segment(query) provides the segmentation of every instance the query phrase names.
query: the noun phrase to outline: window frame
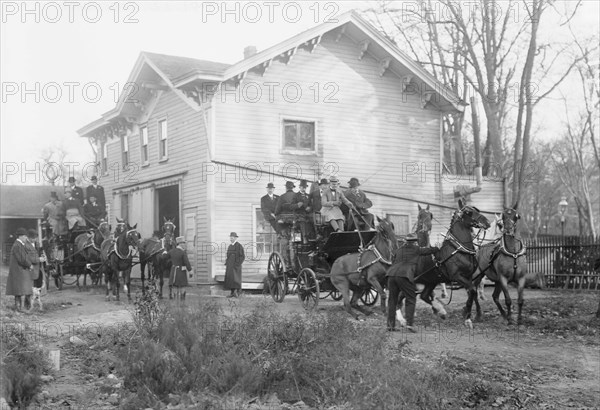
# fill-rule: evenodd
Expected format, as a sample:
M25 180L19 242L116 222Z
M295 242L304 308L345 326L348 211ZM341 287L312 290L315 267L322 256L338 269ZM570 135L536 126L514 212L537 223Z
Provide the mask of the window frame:
M280 117L281 134L280 141L280 152L284 154L303 155L317 155L318 139L318 121L314 118L294 116L282 115ZM306 149L286 147L285 142L285 138L286 122L303 123L309 123L313 125L313 145L312 149Z
M130 162L129 150L129 146L128 135L123 135L122 137L121 135L121 139L122 159L121 157L122 163L122 167L125 171L128 167Z
M266 260L271 253L276 250L275 248L277 235L270 224L263 217L260 204L251 204L252 214L252 234L253 242L252 251L254 260ZM267 229L267 232L259 233L257 225L260 219L264 220L264 225ZM259 241L258 235L270 235L271 242ZM258 248L259 244L263 244L263 248L260 252ZM270 245L270 251L266 245Z
M163 162L168 160L168 120L167 118L163 118L158 120L157 121L158 147L159 162ZM166 136L163 138L162 126L163 122L165 125L165 132ZM164 143L164 153L163 150L163 141Z
M411 215L395 211L386 211L385 213L385 217L387 221L389 221L394 222L390 220L390 216L401 217L406 217L407 222L406 226L407 230L405 233L399 232L397 224L394 224L395 232L397 236L405 236L409 234L411 229Z
M108 165L108 143L109 142L105 141L101 144L101 167L102 175L105 176L109 174Z
M149 132L147 124L145 124L140 126L139 131L140 129L140 151L142 166L146 166L150 164L149 157ZM145 141L143 140L145 135Z

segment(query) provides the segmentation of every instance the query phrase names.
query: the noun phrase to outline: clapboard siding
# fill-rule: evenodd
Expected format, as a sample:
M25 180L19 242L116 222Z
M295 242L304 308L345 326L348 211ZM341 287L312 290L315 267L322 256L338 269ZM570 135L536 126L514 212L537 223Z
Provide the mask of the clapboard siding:
M279 163L275 173L285 173L292 178L304 178L314 182L319 176L328 177L333 173L339 176L343 186L351 176L363 181L363 188L372 191L431 201L441 201L441 188L438 175L441 160L440 133L440 112L433 108L422 109L418 97L410 94L403 102L401 79L389 72L380 77L378 63L367 54L359 61L357 46L345 37L336 43L334 36L326 35L312 54L300 49L288 65L275 61L263 77L250 72L238 89L240 96L238 101L229 93L235 88L230 83L223 94L215 95L216 113L215 160L265 169ZM216 242L228 243L227 233L235 229L249 254L253 246L252 205L259 206L267 182L274 181L279 195L284 192L285 178L240 170L230 167L229 173L221 172L215 178L215 200L218 216L215 221L215 232L222 236ZM315 121L317 145L315 155L289 155L281 152L282 118L309 118ZM409 214L411 226L415 221L417 208L415 203L371 195L374 213L383 217L386 213ZM260 255L256 260L247 260L244 266L244 279L259 278L265 274L268 255ZM293 82L300 86L303 93L300 101L293 103L285 100L280 93L284 85ZM263 85L268 82L276 84L272 102L268 98L266 85L262 87L263 95L258 102L249 102L253 97L251 84ZM427 164L428 172L423 181L421 174L402 176L408 163ZM327 83L337 84L336 103L324 103L325 97L332 88L325 88ZM223 274L224 253L215 257L214 275ZM316 103L310 86L319 86L319 97Z
M130 162L136 171L135 176L125 180L126 171L121 171L119 176L110 168L108 176L102 180L111 208L112 217L122 215L120 207L120 196L111 193L140 189L153 189L145 182L156 180L160 184L160 179L185 172L181 183L180 198L180 208L182 212L176 222L182 235L184 231L183 213L196 207L196 229L198 241L193 251L195 263L194 270L196 274L192 280L203 283L210 281L209 262L205 256L202 242L208 230L207 197L207 182L203 177L201 164L209 161L205 128L202 115L195 111L173 92L159 93L158 100L147 121L136 125L128 136L130 158ZM167 119L168 141L168 161L159 161L159 139L158 122ZM141 161L141 144L140 129L143 125L148 127L148 147L149 165L144 165ZM121 164L121 142L114 140L108 144L108 162ZM154 218L154 215L143 214L142 218ZM188 247L193 247L194 243L188 243ZM137 222L131 219L132 224Z

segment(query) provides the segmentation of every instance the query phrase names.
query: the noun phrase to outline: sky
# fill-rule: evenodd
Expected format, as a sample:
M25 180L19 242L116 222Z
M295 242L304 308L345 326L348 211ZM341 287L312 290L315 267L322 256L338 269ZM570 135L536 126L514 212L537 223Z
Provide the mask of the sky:
M60 2L39 2L1 1L0 78L2 87L0 127L0 158L2 162L2 183L43 183L43 172L35 170L42 152L48 148L62 146L68 151L67 159L83 164L92 159L92 151L87 140L78 137L76 131L113 108L120 90L126 81L140 52L147 51L228 63L234 63L242 59L244 46L253 45L261 51L352 8L373 7L373 2L356 1L352 2L311 1L303 2L172 2L100 2L86 1ZM600 11L596 1L586 1L576 26L585 34L598 33ZM547 110L555 122L564 110L557 106ZM552 35L551 28L547 28L546 35Z

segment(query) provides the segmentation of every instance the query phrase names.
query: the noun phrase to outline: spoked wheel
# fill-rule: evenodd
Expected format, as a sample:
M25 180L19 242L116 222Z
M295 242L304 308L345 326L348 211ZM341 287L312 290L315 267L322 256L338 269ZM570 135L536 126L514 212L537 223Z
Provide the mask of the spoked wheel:
M297 280L298 288L298 297L303 306L307 310L312 310L318 305L319 297L319 284L317 280L316 275L312 269L308 268L303 268L300 273Z
M342 298L343 297L341 292L340 291L336 289L337 290L332 291L331 294L332 299L336 301L340 301Z
M287 291L288 285L287 277L285 273L285 264L281 256L278 252L274 252L269 256L268 267L268 285L270 294L275 302L280 303L284 300L285 295Z
M319 299L325 299L331 295L333 293L330 291L328 292L320 292Z
M368 290L364 292L360 299L363 303L363 304L367 306L371 306L375 304L378 300L379 296L378 292L374 289L373 288L369 288Z

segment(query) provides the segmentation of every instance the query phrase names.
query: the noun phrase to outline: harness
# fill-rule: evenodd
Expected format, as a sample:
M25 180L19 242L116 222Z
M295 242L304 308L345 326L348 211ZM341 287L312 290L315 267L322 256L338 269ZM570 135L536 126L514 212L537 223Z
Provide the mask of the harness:
M113 252L122 260L131 259L132 251L132 247L130 246L128 246L129 251L127 255L125 257L120 254L117 247L117 242L116 240L114 241L113 250L110 252L113 253ZM127 231L125 236L127 237L130 233L134 231L135 230L129 230L131 231Z
M359 252L359 256L357 262L357 268L356 272L360 273L363 270L375 264L376 263L381 262L387 265L392 265L392 262L385 259L374 244L370 244L367 248ZM367 264L363 266L360 266L360 261L363 254L367 252L367 251L371 251L375 254L377 258Z

